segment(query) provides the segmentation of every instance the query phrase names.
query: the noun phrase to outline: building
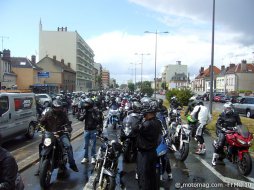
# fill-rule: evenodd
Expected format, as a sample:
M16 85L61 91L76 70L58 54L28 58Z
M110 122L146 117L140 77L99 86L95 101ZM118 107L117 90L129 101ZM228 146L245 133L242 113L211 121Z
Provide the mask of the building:
M71 92L75 91L76 87L75 88L76 80L76 72L70 67L71 63L65 63L64 59L61 59L61 61L58 61L54 55L53 58L51 58L46 56L36 64L42 68L43 68L43 72L47 74L41 75L40 78L40 84L35 84L34 87L38 89L39 87L43 87L46 91L48 93L58 93L61 91L67 92Z
M94 52L84 40L78 33L77 31L71 32L67 31L67 27L58 27L56 31L46 31L42 30L42 25L40 21L39 32L39 60L47 56L53 58L53 56L57 56L58 60L64 59L66 63L70 63L70 67L76 72L76 91L87 91L93 88L94 72Z
M104 69L102 69L102 85L103 89L108 89L110 86L110 74L108 70Z
M249 90L254 91L254 84L253 86L254 78L254 65L250 63L246 63L248 62L246 60L242 60L242 62L236 65L231 63L229 66L228 70L226 71L225 78L225 91L228 92L233 92L243 90Z
M229 68L225 68L224 64L222 67L221 65L221 71L216 78L216 92L226 92L226 88L225 77L226 72L228 69Z
M101 89L102 87L102 65L99 63L94 62L94 78L95 76L94 83L94 89Z
M110 88L116 88L116 79L112 78L110 78Z
M162 78L156 78L156 91L160 91L162 88L162 81L163 83ZM151 88L154 89L155 89L155 81L152 81L151 84Z
M179 89L184 88L188 88L189 86L190 81L186 74L184 73L175 73L175 75L171 78L170 82L169 89L175 88Z
M175 74L176 73L183 73L187 76L188 75L187 70L187 65L183 65L182 66L181 61L177 61L177 64L170 64L166 66L165 67L164 72L162 74L162 81L168 83L170 82L172 78Z
M201 94L205 92L210 92L210 65L209 68L205 69L202 67L200 68L199 75L194 79L193 84L194 89L192 90L194 91ZM213 88L216 89L216 78L220 73L221 72L220 69L215 66L213 66L214 79L213 84Z
M17 87L17 75L12 71L12 67L10 55L10 50L8 50L4 49L3 52L0 52L0 86L0 90L12 89L16 89ZM2 57L1 55L2 53L3 55Z

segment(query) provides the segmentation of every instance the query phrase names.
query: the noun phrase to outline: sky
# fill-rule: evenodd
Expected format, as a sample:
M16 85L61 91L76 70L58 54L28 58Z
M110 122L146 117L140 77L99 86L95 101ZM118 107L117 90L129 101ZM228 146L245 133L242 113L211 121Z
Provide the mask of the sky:
M77 31L92 49L95 55L94 60L110 71L110 76L116 79L118 84L127 83L127 80L135 80L135 64L136 66L136 81L141 81L141 70L142 54L149 54L143 56L142 80L153 80L155 75L155 62L156 64L156 76L160 77L165 65L174 64L179 60L184 65L188 65L188 71L192 78L197 75L201 66L208 67L211 63L212 19L213 0L35 0L1 0L0 5L1 9L0 14L1 21L0 38L1 49L10 49L12 57L26 57L30 59L32 54L39 57L39 22L42 22L43 30L50 31L56 31L58 27L67 27L69 31ZM251 63L254 61L254 0L215 0L215 18L214 65L220 68L222 64L227 66L231 63L238 63L244 59ZM155 57L156 32L157 30L157 53Z

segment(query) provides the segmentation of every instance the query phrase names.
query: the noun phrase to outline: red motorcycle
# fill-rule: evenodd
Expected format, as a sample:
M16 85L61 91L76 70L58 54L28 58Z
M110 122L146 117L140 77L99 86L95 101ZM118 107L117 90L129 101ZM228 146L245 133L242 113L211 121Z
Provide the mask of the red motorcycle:
M248 128L242 125L239 125L234 128L234 130L229 130L225 131L226 135L226 140L224 148L224 152L220 154L218 160L222 160L226 157L232 163L237 165L238 170L241 174L246 176L249 175L252 169L252 161L251 157L249 153L249 148L252 144L253 134L248 131ZM216 146L217 141L214 141L214 146Z

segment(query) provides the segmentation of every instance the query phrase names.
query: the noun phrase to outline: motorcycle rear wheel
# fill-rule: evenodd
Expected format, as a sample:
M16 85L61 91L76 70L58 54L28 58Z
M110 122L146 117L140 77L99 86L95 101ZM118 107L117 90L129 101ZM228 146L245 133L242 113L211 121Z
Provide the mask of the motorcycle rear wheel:
M242 156L242 160L238 160L237 165L238 170L241 174L245 176L249 175L252 170L252 160L250 154L248 152L244 152Z
M40 167L40 171L39 176L40 180L40 184L42 188L47 188L49 187L52 173L51 170L51 164L49 160L47 158L45 161L44 159Z

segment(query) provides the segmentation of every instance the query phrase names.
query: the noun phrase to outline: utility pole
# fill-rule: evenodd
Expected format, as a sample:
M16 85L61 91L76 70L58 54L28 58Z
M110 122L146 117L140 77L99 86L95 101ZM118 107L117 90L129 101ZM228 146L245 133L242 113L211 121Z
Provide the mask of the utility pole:
M141 64L140 62L141 66L141 77L140 90L142 93L142 82L143 68L143 56L146 55L150 55L150 53L135 53L135 55L141 55Z
M0 37L2 40L2 52L3 50L3 43L4 39L9 39L9 37L7 36L0 36Z

